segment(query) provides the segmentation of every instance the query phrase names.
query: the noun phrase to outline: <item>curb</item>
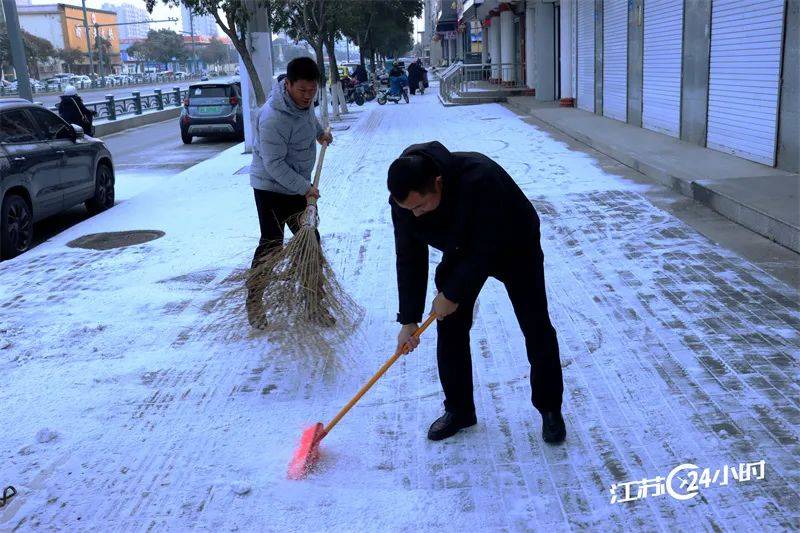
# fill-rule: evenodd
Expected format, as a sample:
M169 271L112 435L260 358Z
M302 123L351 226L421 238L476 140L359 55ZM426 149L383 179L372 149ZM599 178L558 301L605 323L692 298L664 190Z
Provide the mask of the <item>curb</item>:
M451 101L447 101L442 98L441 94L436 95L438 96L440 102L444 107L448 107L468 105L477 105L491 103L507 103L507 97L463 97L459 96L453 97Z
M800 253L800 229L788 222L781 220L737 200L708 186L702 181L691 181L692 193L692 198L729 219L795 252Z
M152 124L179 117L182 107L174 107L166 109L134 116L121 118L116 120L95 124L95 136L101 138L108 135L121 132L130 129Z
M617 148L599 141L589 136L567 129L550 121L531 110L523 109L511 103L510 106L514 110L532 116L556 130L580 142L657 181L663 185L710 208L724 217L781 245L800 254L800 229L792 224L776 218L738 200L715 190L707 180L697 180L672 174L666 170L630 155L622 148Z

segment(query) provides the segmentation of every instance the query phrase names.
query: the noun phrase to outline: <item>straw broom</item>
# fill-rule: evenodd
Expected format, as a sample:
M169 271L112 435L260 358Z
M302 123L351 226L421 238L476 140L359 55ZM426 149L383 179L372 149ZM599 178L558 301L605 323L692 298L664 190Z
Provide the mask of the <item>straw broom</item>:
M333 355L332 344L344 341L355 328L363 315L363 311L338 283L334 271L324 255L317 229L319 222L316 198L309 198L305 211L299 215L299 229L284 247L276 249L265 257L249 274L250 282L264 287L263 305L266 323L264 328L285 348L310 354ZM327 144L323 144L317 164L313 183L314 187L318 187Z

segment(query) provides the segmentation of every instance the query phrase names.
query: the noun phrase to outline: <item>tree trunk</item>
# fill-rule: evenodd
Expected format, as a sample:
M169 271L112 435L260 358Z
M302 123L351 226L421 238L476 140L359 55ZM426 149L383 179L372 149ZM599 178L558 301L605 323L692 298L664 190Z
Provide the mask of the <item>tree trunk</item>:
M260 79L252 60L252 57L246 47L242 47L245 49L245 53L241 55L244 64L248 74L249 79L254 91L256 98L258 108L259 107L263 106L266 101L266 95Z
M332 36L327 39L326 46L328 51L332 80L332 90L334 97L334 112L337 117L339 113L348 113L348 111L342 88L340 74L339 76L338 66L335 55L335 42Z
M333 120L340 120L340 110L339 93L337 89L339 82L338 66L337 68L335 55L332 51L332 46L329 39L325 39L325 47L328 53L330 86L331 90L331 99L333 115Z
M325 44L328 52L328 56L330 69L331 80L332 84L340 81L337 62L335 55L335 44L333 38L327 38Z
M324 68L324 52L322 40L317 43L313 43L312 47L313 47L316 57L317 64L319 68L321 75L319 82L323 88L326 80L326 74Z
M321 95L320 102L323 126L327 126L329 122L329 111L327 105L327 90L325 82L324 63L324 58L323 43L321 39L311 44L314 49L318 66L320 71L321 77L319 81L319 90Z
M266 95L263 86L253 63L251 54L248 48L235 33L232 35L222 27L224 33L231 39L232 43L242 59L255 95L257 104L260 108L266 101ZM218 25L220 25L218 19Z
M366 58L364 52L364 46L360 43L360 39L357 43L359 48L360 60L360 66L366 70Z

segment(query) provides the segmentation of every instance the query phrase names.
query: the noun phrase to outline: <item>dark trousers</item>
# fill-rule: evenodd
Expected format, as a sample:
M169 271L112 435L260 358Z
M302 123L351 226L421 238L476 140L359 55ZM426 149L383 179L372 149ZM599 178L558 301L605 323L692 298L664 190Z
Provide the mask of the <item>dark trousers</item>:
M545 287L543 259L538 233L535 238L535 246L504 264L490 275L504 283L525 340L528 361L531 365L530 380L533 406L539 411L560 410L563 392L563 383L557 336L549 317ZM445 395L444 407L446 411L458 414L471 414L475 413L470 346L470 330L472 326L473 311L478 292L465 298L454 313L437 322L438 337L437 346L437 358L440 381ZM447 274L446 270L436 269L436 286L440 291Z
M284 231L287 223L292 233L296 233L300 226L299 216L303 213L307 205L306 197L302 195L287 195L253 188L259 221L261 236L253 257L251 267L255 268L265 256L273 250L282 246L284 241ZM316 236L319 240L319 232Z

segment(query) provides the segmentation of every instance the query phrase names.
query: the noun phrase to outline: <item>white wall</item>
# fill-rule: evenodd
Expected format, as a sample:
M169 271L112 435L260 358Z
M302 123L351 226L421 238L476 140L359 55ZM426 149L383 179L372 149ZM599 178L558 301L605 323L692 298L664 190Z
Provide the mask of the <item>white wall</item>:
M561 66L560 73L561 79L560 84L561 94L561 98L574 98L574 56L575 52L574 47L574 4L573 0L562 0L560 11L560 56Z
M555 48L554 37L555 31L554 10L553 3L539 3L535 5L534 53L536 60L536 100L551 101L555 99Z
M442 41L440 40L438 41L431 41L430 50L430 60L432 66L439 66L441 63L443 58Z
M533 1L529 0L526 4L525 17L525 65L526 83L527 87L536 89L536 61L534 44L535 36L535 5Z
M56 49L64 49L64 38L60 15L57 13L19 13L20 25L23 30L33 35L49 41Z

